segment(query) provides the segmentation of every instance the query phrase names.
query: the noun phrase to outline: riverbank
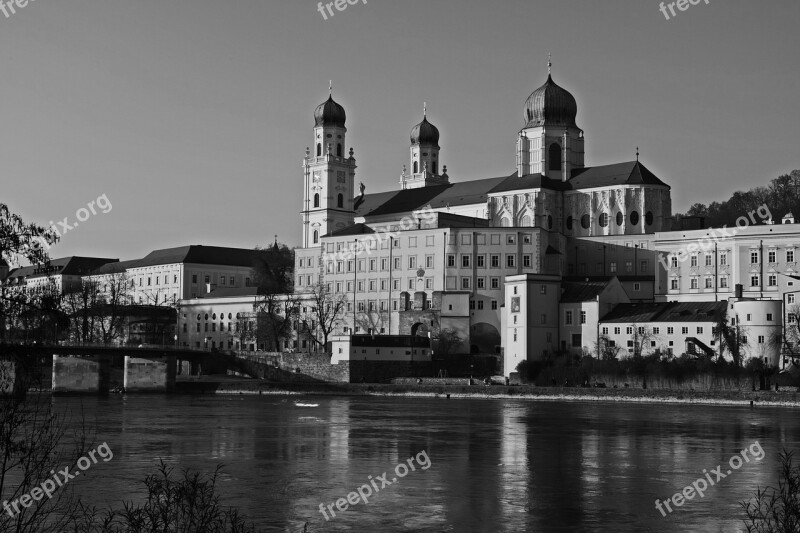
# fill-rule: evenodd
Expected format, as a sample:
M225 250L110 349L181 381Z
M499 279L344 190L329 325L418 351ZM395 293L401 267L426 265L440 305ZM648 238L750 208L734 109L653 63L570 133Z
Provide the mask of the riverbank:
M208 378L201 381L179 382L175 392L187 394L213 394L300 395L389 396L487 399L506 399L510 398L537 401L591 401L645 403L676 403L722 405L746 405L800 407L800 396L797 391L708 391L664 390L629 388L593 388L517 386L485 385L369 384L325 383L272 383L258 380L242 379L225 379L216 381Z

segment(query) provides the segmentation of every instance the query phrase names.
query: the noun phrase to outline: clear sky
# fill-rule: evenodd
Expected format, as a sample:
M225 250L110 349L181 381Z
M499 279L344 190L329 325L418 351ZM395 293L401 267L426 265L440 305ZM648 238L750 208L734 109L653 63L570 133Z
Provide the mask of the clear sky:
M547 77L547 52L553 52L553 79L574 94L578 103L578 125L586 131L586 166L633 160L638 144L642 162L672 187L673 210L685 211L691 203L726 199L734 190L750 188L799 167L800 95L800 1L784 0L704 0L667 21L655 0L496 0L367 0L323 20L313 0L33 0L8 18L0 12L0 152L1 200L26 218L46 224L68 217L71 226L78 210L105 194L113 209L92 216L66 234L50 255L89 255L135 259L156 248L194 244L251 247L278 239L292 245L300 244L301 164L306 146L312 145L313 111L328 95L328 79L333 79L333 97L347 109L348 146L354 146L358 176L370 193L397 188L402 165L408 164L409 130L421 119L423 102L428 102L428 119L441 129L441 158L453 182L505 175L514 171L516 134L523 125L523 102Z

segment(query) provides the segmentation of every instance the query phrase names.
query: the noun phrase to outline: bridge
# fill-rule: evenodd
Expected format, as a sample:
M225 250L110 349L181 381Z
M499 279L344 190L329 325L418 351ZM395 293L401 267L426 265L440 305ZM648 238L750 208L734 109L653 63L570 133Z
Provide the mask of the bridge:
M162 346L120 347L97 345L29 345L0 344L0 395L23 394L29 388L38 384L44 389L49 375L52 393L107 394L112 387L122 387L127 392L173 392L178 375L197 376L201 374L222 373L232 370L245 374L253 372L247 362L230 353L214 352Z

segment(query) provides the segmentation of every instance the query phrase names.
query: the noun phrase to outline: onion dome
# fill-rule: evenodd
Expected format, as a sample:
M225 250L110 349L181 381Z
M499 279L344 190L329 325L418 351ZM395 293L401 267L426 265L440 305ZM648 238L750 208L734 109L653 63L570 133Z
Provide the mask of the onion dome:
M427 120L425 114L421 122L412 128L410 137L412 145L423 144L433 145L438 147L439 135L439 130Z
M525 127L554 126L577 127L575 120L577 113L577 103L572 94L555 83L549 73L546 83L534 91L528 98L525 105Z
M325 126L331 126L343 128L345 127L346 116L344 108L333 100L331 95L328 100L318 106L314 112L315 124L316 127Z

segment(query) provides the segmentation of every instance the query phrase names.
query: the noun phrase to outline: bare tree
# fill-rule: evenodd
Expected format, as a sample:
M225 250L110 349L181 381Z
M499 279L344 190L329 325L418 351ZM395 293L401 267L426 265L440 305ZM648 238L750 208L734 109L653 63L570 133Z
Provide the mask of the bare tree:
M611 340L606 336L601 336L595 344L595 349L594 353L598 355L598 358L605 360L617 360L619 354L622 348Z
M329 338L338 323L342 318L346 309L347 301L346 295L339 293L329 293L324 282L318 282L311 291L303 294L304 310L298 313L298 319L304 332L314 344L327 352Z
M356 319L356 325L364 331L370 333L380 332L382 329L386 329L389 322L389 315L388 311L378 311L374 309L368 309L368 310L358 313Z

